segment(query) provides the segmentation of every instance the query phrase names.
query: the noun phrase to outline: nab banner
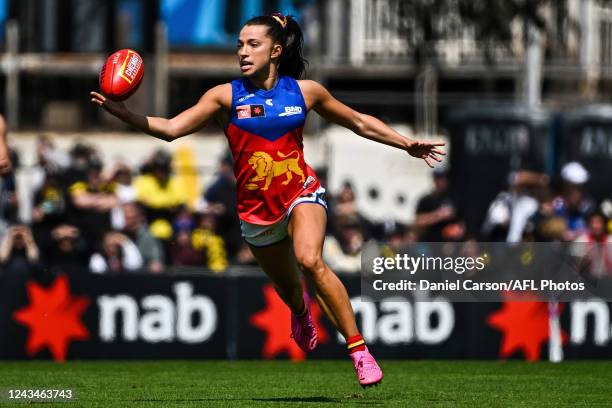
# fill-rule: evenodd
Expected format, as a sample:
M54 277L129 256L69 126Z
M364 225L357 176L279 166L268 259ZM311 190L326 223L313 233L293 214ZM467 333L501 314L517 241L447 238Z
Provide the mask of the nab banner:
M60 275L43 282L25 277L0 275L0 359L52 359L58 361L77 359L259 359L288 358L292 360L338 358L344 356L344 340L325 317L314 299L310 300L313 317L319 333L320 346L307 356L290 338L290 312L264 276L150 276L136 275L106 276L85 274L75 276ZM612 358L612 329L609 303L595 299L556 304L538 302L452 303L441 297L428 302L406 302L400 298L388 297L373 302L360 296L359 276L346 276L341 278L347 287L360 330L380 358L419 359L523 359L534 361L549 358L549 344L558 343L565 359Z
M112 277L85 274L77 277L58 276L50 282L43 283L28 279L0 276L0 358L50 357L60 361L70 358L88 359L195 358L224 358L226 351L226 321L223 317L226 307L226 283L224 279L212 277L176 279L169 277L127 275Z

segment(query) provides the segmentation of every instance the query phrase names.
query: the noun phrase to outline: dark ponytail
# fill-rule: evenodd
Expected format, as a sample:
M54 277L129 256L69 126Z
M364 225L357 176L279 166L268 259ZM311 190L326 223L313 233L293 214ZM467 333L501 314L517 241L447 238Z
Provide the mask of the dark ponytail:
M269 16L262 16L254 17L247 21L244 25L264 25L268 27L268 34L274 42L278 42L283 48L279 61L279 65L278 69L279 75L284 75L289 76L295 79L300 79L305 73L307 62L303 56L303 34L299 25L292 16L284 16L279 13L275 13Z

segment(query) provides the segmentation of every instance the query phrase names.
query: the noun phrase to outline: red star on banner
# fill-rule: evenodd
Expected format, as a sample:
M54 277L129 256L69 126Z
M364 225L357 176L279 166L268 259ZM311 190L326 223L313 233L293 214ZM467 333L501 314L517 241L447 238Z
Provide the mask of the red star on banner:
M507 358L517 351L522 350L527 361L536 361L540 359L541 347L549 338L549 318L548 303L542 302L505 301L501 309L489 315L486 321L489 325L502 332L503 338L500 347L500 357ZM561 336L563 345L567 343L568 337L567 333L562 331ZM516 299L522 295L512 293L512 298ZM558 313L561 314L564 305L559 305ZM534 297L527 294L530 299Z
M261 108L257 107L256 106L253 110L255 114L260 114L261 112Z
M300 349L292 338L290 338L291 329L290 318L290 310L280 298L271 284L266 284L263 289L264 298L266 306L264 310L259 311L252 315L250 319L251 324L262 331L266 332L266 339L262 351L263 358L271 359L284 352L288 354L290 359L296 361L305 359L306 353ZM317 330L319 343L326 343L329 339L329 335L320 321L322 313L317 302L313 299L310 303L310 308L313 320Z
M30 305L16 311L13 316L16 321L29 328L29 334L25 350L30 357L47 347L56 361L65 361L69 343L75 340L85 340L89 338L89 332L79 319L90 303L88 298L83 296L75 297L71 296L68 279L65 275L60 275L47 289L32 281L27 282L27 289Z

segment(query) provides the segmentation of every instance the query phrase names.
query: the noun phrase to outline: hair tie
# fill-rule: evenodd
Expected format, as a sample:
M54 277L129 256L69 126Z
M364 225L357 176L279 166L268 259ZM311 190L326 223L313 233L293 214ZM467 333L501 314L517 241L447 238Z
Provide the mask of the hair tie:
M274 13L270 16L273 18L281 25L283 29L285 29L287 25L287 18L281 13L275 12L277 13Z

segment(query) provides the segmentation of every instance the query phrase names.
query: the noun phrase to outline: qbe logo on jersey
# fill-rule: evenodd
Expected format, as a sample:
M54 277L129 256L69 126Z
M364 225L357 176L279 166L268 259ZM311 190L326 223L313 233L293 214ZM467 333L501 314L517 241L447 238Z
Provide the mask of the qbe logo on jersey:
M287 106L283 109L286 110L278 115L279 116L289 116L299 114L303 113L302 112L302 107L300 106Z

